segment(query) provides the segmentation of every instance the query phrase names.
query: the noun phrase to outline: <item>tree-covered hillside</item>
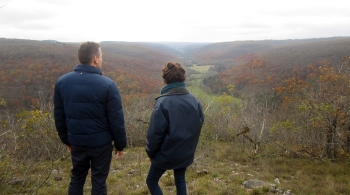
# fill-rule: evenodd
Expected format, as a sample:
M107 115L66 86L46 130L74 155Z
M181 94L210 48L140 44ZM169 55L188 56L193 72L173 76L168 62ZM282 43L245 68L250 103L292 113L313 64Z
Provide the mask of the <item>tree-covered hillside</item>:
M51 98L54 82L62 75L73 70L74 66L78 64L77 52L79 45L78 43L66 43L42 41L0 39L0 83L1 97L7 101L9 106L18 107L24 106L28 107L39 98L38 92L46 94L45 97L47 102ZM104 74L112 79L117 80L120 88L126 93L137 92L155 92L161 87L162 83L160 79L161 69L166 62L172 60L181 62L181 59L174 55L144 45L123 43L101 43L104 61L102 70Z
M325 63L329 63L334 66L341 64L341 60L344 56L348 56L350 52L350 38L327 38L323 39L292 40L276 41L272 40L266 41L252 41L242 42L220 43L204 47L200 50L194 51L193 58L200 64L208 64L217 65L211 70L218 73L205 80L205 85L209 88L216 92L221 91L229 84L235 85L237 90L248 93L253 90L257 90L275 87L285 80L290 78L305 79L311 71L310 67L316 67Z
M235 66L245 64L251 60L250 56L253 55L268 60L273 66L280 65L297 66L314 62L316 60L324 59L331 60L338 59L345 54L349 52L350 37L340 37L336 38L309 39L293 40L272 40L250 41L240 41L216 43L209 44L192 51L189 54L192 60L198 64L203 65L210 64L224 66Z

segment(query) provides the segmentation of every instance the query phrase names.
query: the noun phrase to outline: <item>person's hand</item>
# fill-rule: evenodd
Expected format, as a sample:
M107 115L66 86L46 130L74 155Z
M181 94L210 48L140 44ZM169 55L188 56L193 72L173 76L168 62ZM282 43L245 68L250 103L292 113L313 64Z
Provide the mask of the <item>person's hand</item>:
M67 146L68 148L68 152L71 152L71 146Z
M117 160L121 159L124 153L123 151L116 151L118 150L115 151L116 159Z

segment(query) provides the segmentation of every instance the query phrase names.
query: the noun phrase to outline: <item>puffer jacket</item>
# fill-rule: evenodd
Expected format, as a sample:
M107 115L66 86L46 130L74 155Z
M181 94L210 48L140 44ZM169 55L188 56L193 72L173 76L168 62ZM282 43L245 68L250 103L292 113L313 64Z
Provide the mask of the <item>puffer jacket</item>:
M117 86L112 80L102 75L101 69L88 65L77 65L72 72L66 74L59 78L55 84L54 97L54 115L56 128L59 136L63 143L69 146L89 147L92 148L103 146L114 141L114 146L118 151L122 151L126 146L126 134L124 124L124 117L121 99Z
M186 88L174 88L169 90L164 94L157 98L154 109L152 113L147 134L146 151L153 165L160 169L175 169L184 168L193 163L195 151L198 143L203 122L204 122L204 114L200 102L191 94L190 94Z

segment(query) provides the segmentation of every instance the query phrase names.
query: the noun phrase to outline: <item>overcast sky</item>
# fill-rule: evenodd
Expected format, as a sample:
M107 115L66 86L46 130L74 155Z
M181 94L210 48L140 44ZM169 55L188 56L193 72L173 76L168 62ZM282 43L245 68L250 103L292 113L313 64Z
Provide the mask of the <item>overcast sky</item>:
M350 0L295 0L291 1L275 0L181 0L174 1L166 0L33 0L0 0L0 38L11 38L41 40L56 40L61 42L104 41L149 41L206 42L221 42L241 40L254 40L275 39L273 40L316 38L340 36L350 36Z

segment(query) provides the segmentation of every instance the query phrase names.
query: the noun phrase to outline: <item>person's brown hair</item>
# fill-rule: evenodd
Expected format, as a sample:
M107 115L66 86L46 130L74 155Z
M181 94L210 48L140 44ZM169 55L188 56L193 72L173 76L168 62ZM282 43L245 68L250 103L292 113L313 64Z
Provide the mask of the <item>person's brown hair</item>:
M100 56L100 50L99 52L100 44L93 42L86 42L82 44L81 44L78 50L78 57L81 64L89 64L91 63L94 56Z
M162 70L163 74L163 78L165 83L168 84L175 82L181 82L185 81L186 76L185 75L185 71L179 63L171 62L167 62Z

